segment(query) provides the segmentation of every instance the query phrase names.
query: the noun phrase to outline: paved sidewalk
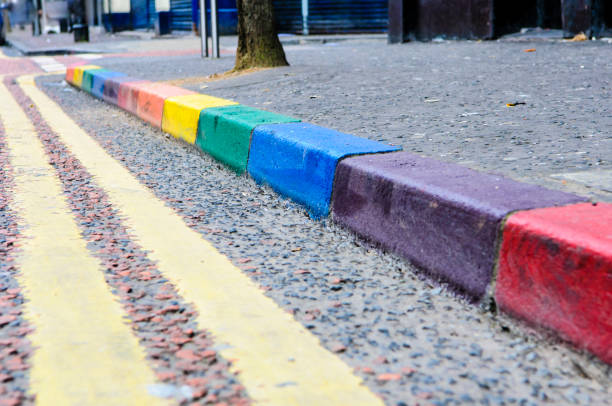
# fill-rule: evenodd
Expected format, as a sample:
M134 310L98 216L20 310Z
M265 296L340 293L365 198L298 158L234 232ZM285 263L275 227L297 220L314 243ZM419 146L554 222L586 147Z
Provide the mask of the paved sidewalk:
M612 151L610 93L612 46L603 40L577 43L559 41L515 42L464 42L418 43L390 46L383 41L368 40L285 46L290 67L263 71L219 81L210 81L205 76L232 69L233 57L202 61L197 55L139 58L107 56L94 62L98 65L136 77L169 83L299 118L306 121L402 147L408 151L486 171L501 173L512 178L586 196L599 201L612 201Z
M30 56L37 55L53 55L95 53L108 53L171 50L191 50L199 52L200 48L200 38L189 32L176 31L171 34L159 37L152 31L126 31L114 33L98 32L94 29L90 30L90 42L75 43L72 33L49 34L38 36L33 36L29 27L24 30L14 29L7 37L7 42L22 54ZM305 36L289 34L280 34L281 43L286 45L317 44L344 41L377 41L386 40L386 34L325 35L315 35ZM237 36L221 36L219 45L227 51L235 52L237 41Z

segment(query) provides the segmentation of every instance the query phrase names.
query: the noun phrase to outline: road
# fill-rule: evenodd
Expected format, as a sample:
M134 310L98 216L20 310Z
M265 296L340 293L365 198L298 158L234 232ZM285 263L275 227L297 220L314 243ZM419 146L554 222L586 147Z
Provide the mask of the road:
M610 404L612 369L600 361L526 325L464 301L399 258L376 249L327 220L311 221L304 209L244 176L236 176L217 162L130 115L65 84L62 74L44 74L44 66L76 62L83 56L55 57L53 61L21 57L8 50L0 61L1 91L0 179L0 341L0 404L13 404L295 404L385 404L389 405L518 404ZM360 135L402 145L406 149L609 201L610 142L609 67L609 44L538 43L536 55L522 51L534 44L466 43L421 44L389 47L377 41L286 46L291 67L210 82L205 76L232 68L232 56L202 63L193 52L154 51L85 56L96 64L139 77L162 80ZM585 66L547 65L548 59L573 61ZM577 182L567 173L586 172L588 180ZM522 100L528 104L509 108L504 104ZM529 75L514 74L530 68Z

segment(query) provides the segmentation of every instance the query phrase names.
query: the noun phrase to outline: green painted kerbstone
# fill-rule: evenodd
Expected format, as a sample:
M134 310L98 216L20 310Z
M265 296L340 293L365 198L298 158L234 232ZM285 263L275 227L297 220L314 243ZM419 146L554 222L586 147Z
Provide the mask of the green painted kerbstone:
M108 72L108 70L104 69L88 69L83 72L83 75L81 89L89 93L91 93L93 84L93 74L96 72Z
M258 125L300 122L298 119L249 107L241 105L227 106L203 109L200 113L196 142L201 149L232 168L239 173L246 172L252 130Z

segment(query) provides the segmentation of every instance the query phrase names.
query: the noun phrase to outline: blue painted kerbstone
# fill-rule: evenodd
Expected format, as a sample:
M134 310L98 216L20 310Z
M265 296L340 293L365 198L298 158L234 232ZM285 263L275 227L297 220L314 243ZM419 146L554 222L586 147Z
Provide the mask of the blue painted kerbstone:
M85 72L91 75L91 88L89 91L92 95L98 98L102 99L105 85L106 81L111 78L120 77L124 77L125 74L117 72L109 71L102 69L98 70L94 70L90 72Z
M334 177L338 160L350 155L397 151L398 147L390 146L374 141L357 137L307 123L290 123L257 126L253 131L248 163L248 172L256 181L269 184L274 190L306 206L312 217L319 218L328 215Z
M481 173L465 167L418 156L404 152L387 154L348 158L340 162L336 173L332 206L332 217L334 221L352 230L362 237L404 257L425 270L431 275L444 281L473 300L478 300L483 297L491 280L495 262L497 242L502 222L508 214L515 211L585 202L586 198L515 181L495 175Z
M127 83L133 83L142 81L141 79L137 79L127 76L116 76L107 78L104 83L103 92L103 100L113 104L118 105L119 91L122 84Z

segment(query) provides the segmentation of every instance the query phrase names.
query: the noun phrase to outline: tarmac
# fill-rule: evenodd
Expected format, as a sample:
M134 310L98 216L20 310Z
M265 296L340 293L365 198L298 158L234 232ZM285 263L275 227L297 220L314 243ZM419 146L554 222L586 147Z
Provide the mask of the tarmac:
M385 57L380 51L382 39L364 39L353 38L343 44L327 39L321 40L322 47L286 47L293 66L220 81L209 81L199 71L195 74L198 61L193 55L182 55L164 63L160 54L158 64L152 71L144 70L126 54L97 60L100 65L136 76L141 71L141 78L181 84L195 91L205 90L218 97L230 97L242 103L262 106L266 109L294 116L379 141L400 145L406 150L481 170L501 172L507 177L565 192L556 196L569 196L574 193L594 201L610 201L609 197L610 139L601 129L609 128L609 110L605 101L608 97L609 85L605 64L601 65L598 61L608 58L609 47L605 41L582 44L570 44L554 40L535 44L538 50L526 52L525 44L489 43L460 43L442 40L435 45L440 48L428 54L428 48L417 43L396 48L395 55ZM570 111L557 108L545 114L540 107L543 99L558 100L568 89L563 87L556 89L545 82L547 62L567 55L567 46L573 46L576 51L575 61L579 63L582 75L576 79L585 89L598 88L602 92L589 92L587 97L580 99L580 106L577 111L573 102L561 104ZM512 125L512 133L502 131L496 138L497 144L476 142L473 146L463 143L463 148L454 145L444 128L444 121L452 123L459 117L483 116L478 123L460 122L468 133L478 136L479 126ZM558 120L561 128L561 160L552 156L546 133ZM423 95L415 100L403 98L391 87L393 83L423 82L425 77L424 87L409 86L411 93ZM572 89L579 89L572 80L572 65L566 69L555 65L555 77ZM500 77L490 74L498 69L500 58L511 72L528 70L528 76L512 75L499 84ZM400 135L416 131L407 124L393 128L398 118L420 120L414 124L423 127L425 134L416 133L407 141ZM552 168L538 168L525 158L499 161L500 154L514 159L516 152L532 156ZM591 132L590 143L572 141L565 135L572 131ZM462 65L478 66L477 79L467 86L463 74L470 74ZM521 119L528 122L512 121L510 125L502 112L520 109L528 105L532 110L523 111L511 120ZM204 69L217 73L232 62L223 60L213 61ZM493 110L493 115L485 113L485 106L492 106L496 91L504 95L501 105ZM542 85L532 95L520 88L528 84L530 79ZM532 134L516 143L511 141L512 149L504 150L514 133ZM363 167L358 158L347 159L346 176L351 177L351 162L356 162L356 168ZM526 58L543 52L545 57L532 64L526 63ZM511 295L505 296L508 309L514 299L520 304L525 300ZM582 110L588 111L587 119L582 121L572 119ZM410 58L414 61L409 72L400 70ZM466 101L475 95L481 96L481 100L472 106ZM562 159L574 153L579 156L586 155L584 160ZM502 105L509 99L518 101L526 99L525 104L510 102L515 106ZM465 107L482 110L476 114L467 114ZM436 54L451 56L447 62L436 58ZM461 109L451 107L452 100L459 100ZM434 73L436 80L428 80L425 72ZM355 197L356 190L349 190L349 201ZM477 58L480 53L494 60L487 63L487 58ZM441 83L451 84L442 89L435 89ZM430 127L439 132L429 137ZM413 112L413 117L406 115L398 110ZM303 107L309 102L314 105L307 110ZM444 206L444 197L435 204ZM573 123L571 129L563 126L568 122ZM570 242L568 249L572 250L577 246ZM192 47L189 52L197 54L197 48ZM425 166L424 174L431 170L431 166ZM515 223L510 226L523 227L521 222ZM407 154L406 160L414 159L414 155ZM510 91L510 83L519 87ZM433 164L446 168L454 168L443 164ZM225 55L232 53L227 45ZM563 62L572 63L572 59L568 57ZM519 245L519 251L530 246ZM454 156L444 151L446 146ZM490 91L486 94L482 93L483 88ZM452 174L448 173L444 177L452 178ZM449 238L443 230L441 236ZM175 132L167 127L165 132ZM404 86L399 92L407 92ZM370 236L369 241L378 241ZM452 179L448 184L453 187ZM360 181L351 182L358 185Z

